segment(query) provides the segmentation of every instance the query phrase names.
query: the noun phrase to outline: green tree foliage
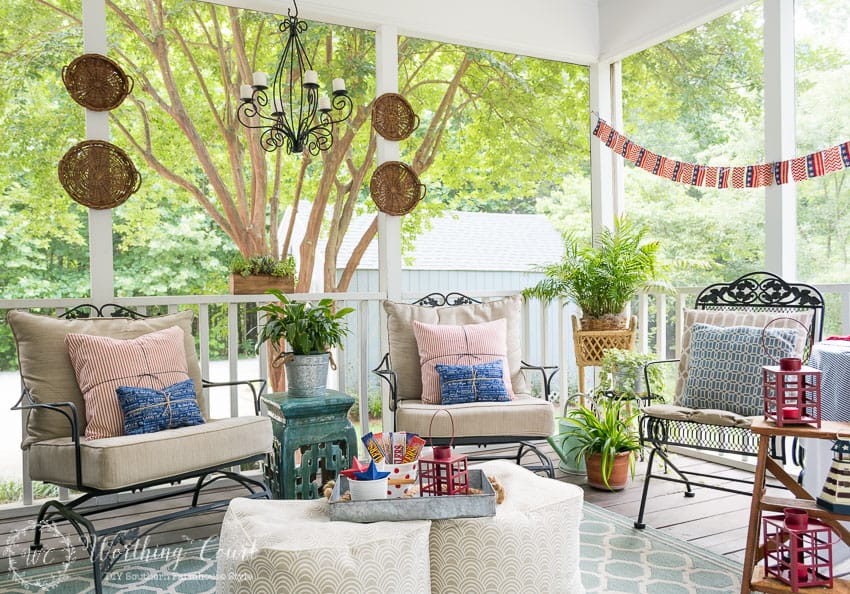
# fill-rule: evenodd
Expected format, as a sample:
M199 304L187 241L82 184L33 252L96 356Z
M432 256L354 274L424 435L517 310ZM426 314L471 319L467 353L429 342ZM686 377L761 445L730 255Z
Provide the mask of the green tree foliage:
M763 52L760 2L755 3L623 60L623 91L625 131L633 140L653 151L686 162L719 165L746 165L763 160L762 82ZM665 180L625 163L626 208L632 218L651 226L653 236L661 241L673 285L698 285L763 267L764 207L763 190L711 190Z

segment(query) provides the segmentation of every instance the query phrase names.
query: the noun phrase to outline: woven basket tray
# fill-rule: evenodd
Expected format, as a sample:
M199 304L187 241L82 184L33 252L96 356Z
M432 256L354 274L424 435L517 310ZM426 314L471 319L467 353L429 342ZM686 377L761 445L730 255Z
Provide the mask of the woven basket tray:
M372 176L370 183L370 192L373 200L379 210L388 214L399 216L410 213L425 196L426 186L420 183L418 176L407 164L396 161L388 161L378 166Z
M133 79L124 73L118 64L105 56L98 54L84 54L74 60L62 69L62 80L71 97L80 105L94 111L107 111L118 107L132 90L133 86Z
M141 182L141 176L127 154L120 148L108 142L99 140L87 140L79 143L70 149L61 159L58 166L58 174L62 186L74 200L83 205L95 209L108 209L120 205L139 189Z
M398 141L406 139L418 128L420 120L413 110L409 103L402 95L394 93L385 93L376 99L373 106L372 119L373 126L378 133L387 140Z

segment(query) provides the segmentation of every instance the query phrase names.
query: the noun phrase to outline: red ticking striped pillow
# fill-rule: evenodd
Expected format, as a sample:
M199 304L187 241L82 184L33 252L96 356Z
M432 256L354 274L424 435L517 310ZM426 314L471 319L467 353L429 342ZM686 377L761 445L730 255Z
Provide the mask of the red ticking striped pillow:
M81 334L68 334L65 340L80 389L85 401L87 425L85 435L87 440L124 435L123 416L115 391L119 385L160 389L187 379L188 375L183 330L175 326L127 340Z
M510 398L514 398L509 368L507 360L507 323L504 317L489 322L457 326L453 325L427 324L413 320L413 328L419 353L422 377L422 402L426 404L441 404L440 378L436 370L436 364L463 365L470 365L498 360L503 360L503 373L506 390Z

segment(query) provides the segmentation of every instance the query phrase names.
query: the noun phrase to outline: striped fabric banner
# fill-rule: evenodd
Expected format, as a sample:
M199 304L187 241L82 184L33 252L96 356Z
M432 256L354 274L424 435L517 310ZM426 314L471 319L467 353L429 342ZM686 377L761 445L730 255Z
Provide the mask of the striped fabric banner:
M710 166L691 164L656 154L635 143L619 132L601 118L597 118L593 132L607 147L636 166L664 179L701 187L742 189L747 188L756 188L802 181L850 168L850 141L804 156L782 161L741 166Z

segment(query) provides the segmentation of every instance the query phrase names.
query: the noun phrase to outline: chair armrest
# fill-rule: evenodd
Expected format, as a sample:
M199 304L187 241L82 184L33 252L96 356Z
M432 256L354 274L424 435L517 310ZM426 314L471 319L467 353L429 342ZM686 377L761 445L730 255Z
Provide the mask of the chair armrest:
M386 353L377 367L371 370L383 380L386 382L390 390L390 394L389 407L391 411L395 412L398 398L397 385L398 380L396 372L392 369L390 357L389 353Z
M539 371L541 373L543 380L544 394L544 398L547 402L550 400L551 388L551 382L560 369L559 366L537 366L521 361L521 370Z
M663 400L663 394L655 394L651 392L651 386L648 369L652 366L674 363L678 363L681 359L666 359L662 360L652 361L644 365L644 384L647 389L647 394L643 401L643 405L649 405L654 400Z
M214 382L206 379L202 379L202 388L222 387L242 385L247 385L250 389L252 393L252 398L254 405L255 415L260 416L260 398L263 394L267 386L267 381L263 379L229 381L225 382ZM254 385L259 383L259 389Z
M78 416L76 407L74 403L65 401L61 402L45 403L39 403L34 401L28 389L24 388L20 398L11 408L11 410L27 410L42 409L58 413L64 416L69 423L71 430L71 435L74 443L75 461L75 476L77 489L82 489L82 470Z

